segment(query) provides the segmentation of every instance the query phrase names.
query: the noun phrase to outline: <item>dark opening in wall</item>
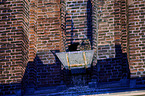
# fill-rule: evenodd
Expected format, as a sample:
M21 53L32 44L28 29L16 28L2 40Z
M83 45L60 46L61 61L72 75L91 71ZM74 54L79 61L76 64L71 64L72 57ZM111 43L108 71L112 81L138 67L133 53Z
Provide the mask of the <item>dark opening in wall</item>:
M71 44L68 48L69 51L78 51L77 48L79 44L80 43L75 43Z

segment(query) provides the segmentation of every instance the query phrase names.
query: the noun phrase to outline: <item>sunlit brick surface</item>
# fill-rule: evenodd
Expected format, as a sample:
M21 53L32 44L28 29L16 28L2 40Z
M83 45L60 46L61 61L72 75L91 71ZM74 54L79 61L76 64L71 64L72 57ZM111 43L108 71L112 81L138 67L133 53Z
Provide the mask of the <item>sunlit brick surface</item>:
M0 81L1 87L4 83L7 87L2 87L1 88L1 91L7 94L15 93L14 92L14 88L17 89L21 88L21 82L27 65L28 59L28 20L29 16L28 11L28 6L29 2L26 0L21 0L17 1L13 0L1 0L0 9L0 68L1 72L0 77ZM9 84L11 85L6 85Z
M53 55L50 51L53 50L59 50L60 48L60 1L58 0L53 0L55 1L49 0L46 1L38 0L37 17L37 45L36 43L37 47L37 54L42 61L44 65L45 64L55 63L54 59L55 59Z
M30 3L29 7L30 5L29 9L30 13L29 11L29 61L33 61L36 55L37 50L36 46L37 48L36 43L37 45L37 7L38 1L36 0L31 0Z

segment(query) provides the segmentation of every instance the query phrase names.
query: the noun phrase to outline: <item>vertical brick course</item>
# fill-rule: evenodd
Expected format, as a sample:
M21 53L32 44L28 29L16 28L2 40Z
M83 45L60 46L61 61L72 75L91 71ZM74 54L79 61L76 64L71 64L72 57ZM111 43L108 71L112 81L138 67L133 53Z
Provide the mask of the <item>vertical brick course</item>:
M97 11L98 13L97 8L97 1L95 0L93 0L91 1L92 5L92 39L93 37L92 44L93 44L92 47L95 52L94 53L93 62L93 66L95 66L97 62L98 54L98 24Z
M30 0L30 4L29 7L30 5L29 12L30 10L29 15L29 61L33 61L36 56L37 48L36 49L37 37L37 2L39 1L35 0Z
M60 38L61 42L61 46L60 51L66 52L64 51L67 51L65 50L69 48L68 47L66 41L66 0L61 0L60 4L61 3L60 13L61 15L60 14L61 20L61 40Z
M127 12L126 8L127 10L127 5L126 0L122 0L121 3L121 44L123 53L127 53L127 45L128 47L127 42L127 36L128 38L127 34L128 36L127 31L127 26L128 28L127 23Z

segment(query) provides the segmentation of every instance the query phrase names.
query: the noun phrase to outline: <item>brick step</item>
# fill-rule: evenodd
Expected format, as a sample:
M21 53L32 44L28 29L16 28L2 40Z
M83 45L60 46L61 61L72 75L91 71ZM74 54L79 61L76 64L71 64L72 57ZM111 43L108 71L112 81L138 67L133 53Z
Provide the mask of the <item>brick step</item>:
M130 85L129 80L120 80L122 81L107 82L103 82L99 83L95 82L91 82L87 85L89 86L81 86L67 87L64 85L59 86L55 87L46 87L40 88L36 90L35 90L33 94L28 94L23 96L73 96L71 95L75 96L82 95L97 94L111 93L122 92L136 90L140 89L145 88L145 85L136 85L136 87L132 88Z
M105 82L89 82L89 87L93 87L102 89L107 88L112 88L125 87L129 87L129 83L130 83L129 79L122 79L119 81Z
M72 87L68 88L65 90L60 91L56 89L52 89L38 90L35 91L34 94L28 94L23 96L70 96L74 95L72 96L77 95L86 95L91 93L95 94L107 92L111 92L112 90L112 92L123 89L123 90L128 89L130 88L126 87L122 87L118 88L120 87L116 88L104 88L100 89L96 88L89 88L89 86L74 86L76 87Z
M43 95L44 94L53 93L57 93L58 92L66 89L66 85L59 85L61 86L48 87L44 87L38 88L35 90L28 88L30 89L26 89L29 91L26 91L24 96L33 96L31 95L37 96L39 94Z

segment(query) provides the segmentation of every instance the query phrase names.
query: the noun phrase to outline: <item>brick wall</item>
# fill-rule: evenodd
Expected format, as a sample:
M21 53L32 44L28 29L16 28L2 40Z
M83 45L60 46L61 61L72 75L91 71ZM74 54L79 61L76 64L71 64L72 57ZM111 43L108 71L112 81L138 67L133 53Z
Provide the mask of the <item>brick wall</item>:
M37 19L37 55L38 55L40 59L42 59L43 64L51 64L55 63L55 58L53 54L52 55L51 50L59 50L60 48L60 1L58 0L50 1L52 0L44 1L38 0Z
M116 53L115 58L113 58L98 60L98 61L96 65L96 66L93 67L92 76L93 79L97 79L99 83L100 82L107 82L114 81L118 81L123 78L129 78L129 68L127 60L127 55L123 53L122 54L121 46L119 45L115 45L115 51Z
M113 0L102 0L104 1L98 0L100 1L96 1L98 5L97 9L98 13L97 17L98 19L98 59L114 58L115 56L115 38L114 35L115 37L114 29L115 31L114 20L115 22L114 17L115 17L114 14L114 5L115 1Z
M66 41L68 42L65 42L69 45L73 43L80 43L81 41L85 39L89 39L91 43L92 39L92 30L91 26L92 26L91 24L92 20L91 22L91 17L89 13L91 13L91 9L90 11L91 6L88 5L92 3L91 2L90 0L66 0Z
M94 58L93 66L94 64L92 76L93 79L97 79L99 82L114 81L121 80L119 79L125 78L129 78L129 71L127 58L127 54L122 52L122 46L121 48L122 40L122 25L126 27L127 26L122 24L124 24L123 19L123 15L124 15L122 7L126 5L124 5L125 2L118 0L92 0L93 10L93 16L92 14L93 20L93 34L94 32L95 36L93 36L94 41L93 42L93 48L98 50L96 52L95 57L97 57L98 62L97 63L95 58ZM126 22L125 19L124 21ZM127 39L127 36L126 37Z
M53 64L43 64L42 60L37 56L36 55L36 60L37 60L35 64L37 65L37 71L36 69L37 73L37 83L36 88L42 87L55 86L60 85L61 79L61 66L59 62L60 61L57 61Z
M9 0L1 0L0 3L0 31L0 54L1 58L0 63L0 71L1 69L0 79L1 95L15 93L15 89L20 89L21 87L21 83L25 70L28 59L28 16L29 18L28 9L28 1L26 0L13 1Z
M30 0L30 2L26 0L21 0L17 1L11 0L1 0L0 3L0 68L1 72L0 77L0 84L1 94L9 94L16 93L15 89L21 89L23 84L23 87L33 87L37 88L39 87L59 85L62 79L62 67L59 60L55 55L56 52L68 51L69 47L68 46L74 43L80 43L83 39L88 39L91 45L91 47L95 52L93 65L94 65L92 73L93 74L92 78L97 78L101 82L119 80L124 77L129 78L129 69L130 67L131 76L132 78L137 77L142 77L141 79L137 79L139 84L144 84L145 68L145 56L144 52L145 40L145 25L145 7L145 0L134 1L136 0L128 0L128 2L125 0L58 0ZM24 80L22 84L21 83L22 80Z
M60 11L60 0L48 0L42 1L44 0L38 0L37 15L37 45L36 43L37 49L37 82L37 86L46 86L59 84L60 79L57 78L59 78L60 70L60 64L57 63L56 58L54 53L57 51L60 51L61 47L61 39L60 41L62 34L60 28L61 30L60 24L61 26Z
M137 77L144 77L145 75L145 65L144 67L145 61L145 52L144 54L145 48L145 21L144 22L145 18L145 10L144 5L145 7L145 1L143 0L139 0L141 1L135 1L131 4L130 4L128 8L129 12L128 15L129 13L129 44L130 66L131 76L132 78Z

